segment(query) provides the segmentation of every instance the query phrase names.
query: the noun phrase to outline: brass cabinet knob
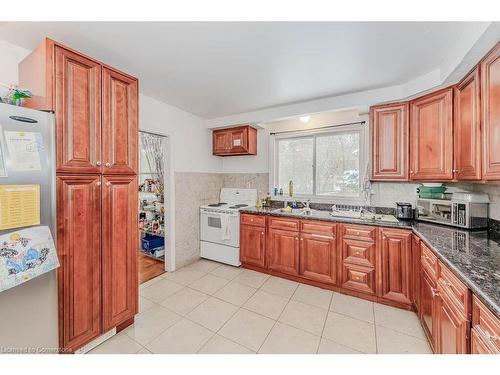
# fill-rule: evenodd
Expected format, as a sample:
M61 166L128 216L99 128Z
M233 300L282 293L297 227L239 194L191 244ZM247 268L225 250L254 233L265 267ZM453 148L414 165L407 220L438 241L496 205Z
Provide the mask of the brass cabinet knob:
M101 161L97 161L96 164L97 166L101 166L102 162L101 164Z
M111 182L106 182L106 186L111 186L112 185Z
M111 168L111 165L108 161L107 163L106 161L105 166L109 168L110 166Z

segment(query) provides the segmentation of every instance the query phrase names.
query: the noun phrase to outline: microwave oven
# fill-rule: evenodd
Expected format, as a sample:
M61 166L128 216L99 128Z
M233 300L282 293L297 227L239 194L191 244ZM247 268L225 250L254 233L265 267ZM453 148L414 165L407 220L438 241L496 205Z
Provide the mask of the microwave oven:
M464 194L454 193L451 200L425 199L417 199L417 216L418 220L448 225L470 229L475 229L486 228L488 225L488 198L480 194Z

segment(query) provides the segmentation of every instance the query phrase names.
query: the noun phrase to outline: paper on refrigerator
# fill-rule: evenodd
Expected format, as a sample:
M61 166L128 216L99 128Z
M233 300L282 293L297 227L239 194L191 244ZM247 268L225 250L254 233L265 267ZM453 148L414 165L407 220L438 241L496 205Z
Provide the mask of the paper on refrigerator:
M5 141L9 153L10 161L10 168L14 171L41 171L40 153L43 149L43 142L41 134L37 132L9 131L4 131Z
M38 226L8 233L0 236L0 292L4 291L30 280L45 273L53 270L59 266L59 262L54 243L49 227L45 226Z

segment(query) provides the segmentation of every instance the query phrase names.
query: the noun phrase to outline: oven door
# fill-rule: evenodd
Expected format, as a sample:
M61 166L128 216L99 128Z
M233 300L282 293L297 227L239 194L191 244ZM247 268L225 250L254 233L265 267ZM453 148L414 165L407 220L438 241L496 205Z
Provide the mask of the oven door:
M235 247L239 247L239 213L232 214L224 214L212 212L208 212L200 211L200 240ZM222 218L223 214L228 216L229 235L227 239L223 239L222 224Z

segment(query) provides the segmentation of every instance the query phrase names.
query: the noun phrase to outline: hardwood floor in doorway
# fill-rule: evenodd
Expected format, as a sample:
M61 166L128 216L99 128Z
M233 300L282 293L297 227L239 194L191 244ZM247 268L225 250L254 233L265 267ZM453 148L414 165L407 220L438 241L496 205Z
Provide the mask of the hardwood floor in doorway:
M151 279L152 279L165 272L165 262L157 260L147 256L139 252L139 284L141 284Z

